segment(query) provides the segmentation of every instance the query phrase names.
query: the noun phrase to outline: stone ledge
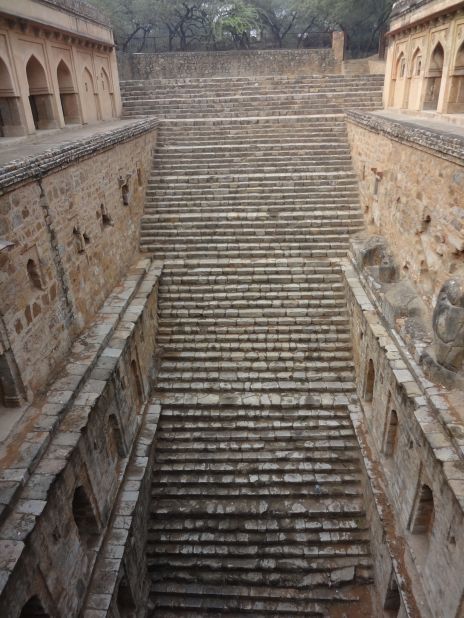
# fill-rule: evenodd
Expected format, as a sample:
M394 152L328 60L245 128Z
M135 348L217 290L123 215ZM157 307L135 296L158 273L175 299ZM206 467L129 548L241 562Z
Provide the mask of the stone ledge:
M353 110L347 110L346 115L348 121L362 128L385 136L400 143L424 150L434 155L464 166L464 137L454 137L446 133L421 127L412 123L396 121L388 118L367 112L361 112Z
M46 150L42 153L14 160L5 165L0 167L0 195L12 190L19 184L33 180L39 180L49 173L66 168L74 163L109 149L118 144L131 140L155 129L159 123L158 119L153 117L138 120L119 128L115 128L105 132L101 130L90 137L72 139Z

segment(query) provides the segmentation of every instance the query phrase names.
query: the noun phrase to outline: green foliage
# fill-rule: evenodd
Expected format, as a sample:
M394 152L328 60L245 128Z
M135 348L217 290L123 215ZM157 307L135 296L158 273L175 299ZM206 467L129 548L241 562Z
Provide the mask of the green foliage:
M386 29L392 6L393 0L92 0L94 4L108 14L113 24L117 44L122 50L141 51L152 51L202 49L244 48L252 46L293 47L305 46L312 32L329 32L342 29L347 35L349 48L354 55L365 55L376 51L380 33Z

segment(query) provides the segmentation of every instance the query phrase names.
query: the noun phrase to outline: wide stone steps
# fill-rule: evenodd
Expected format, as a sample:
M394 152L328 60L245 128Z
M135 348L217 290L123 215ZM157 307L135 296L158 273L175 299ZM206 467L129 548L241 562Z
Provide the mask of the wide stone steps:
M224 79L136 82L125 85L126 114L156 113L163 116L141 226L141 248L166 261L159 290L158 371L153 400L161 404L151 489L152 497L146 552L152 582L151 595L154 616L319 617L372 618L368 585L372 579L368 528L364 512L359 449L347 409L355 390L348 317L338 259L345 256L350 235L362 227L356 178L352 170L343 112L346 107L380 106L380 79L317 76L301 79Z

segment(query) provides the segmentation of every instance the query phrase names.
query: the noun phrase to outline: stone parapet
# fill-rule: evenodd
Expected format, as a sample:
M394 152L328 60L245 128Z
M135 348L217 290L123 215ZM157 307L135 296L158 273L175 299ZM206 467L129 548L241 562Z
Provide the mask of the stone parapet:
M39 154L24 157L0 167L0 195L17 188L18 185L35 180L40 180L46 175L65 168L82 160L110 149L117 145L138 137L155 129L159 124L158 119L151 117L105 131L100 128L91 136L71 140L61 143Z
M387 137L403 144L419 148L444 159L464 165L464 136L454 135L403 121L394 120L378 114L353 110L346 111L348 121L360 127Z
M77 16L85 18L106 26L111 27L111 23L108 17L105 15L94 6L84 0L35 0L42 4L55 7L61 10L64 10Z
M29 408L14 434L3 447L1 455L1 475L2 517L0 521L1 572L0 599L0 615L15 615L32 594L36 595L50 615L77 615L83 606L83 591L87 589L97 556L104 543L113 509L130 456L144 457L151 438L153 412L150 408L144 418L144 409L155 374L155 341L157 329L157 294L161 265L147 258L134 265L123 282L105 302L92 328L76 341L65 366L42 400ZM129 497L123 489L116 515L132 515L126 499L136 495L135 484ZM44 536L55 541L44 548L41 540ZM130 467L128 478L136 483L135 469ZM55 564L54 572L49 572L47 564ZM139 464L136 458L130 466ZM129 501L135 507L138 500Z

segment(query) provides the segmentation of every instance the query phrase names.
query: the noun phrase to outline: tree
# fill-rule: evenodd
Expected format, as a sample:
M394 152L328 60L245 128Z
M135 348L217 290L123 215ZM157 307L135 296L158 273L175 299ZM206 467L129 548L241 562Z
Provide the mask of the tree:
M258 12L255 7L250 4L245 4L244 0L236 0L225 6L220 6L215 19L215 26L219 41L230 36L236 48L248 48L250 43L250 34L259 27L259 17Z

